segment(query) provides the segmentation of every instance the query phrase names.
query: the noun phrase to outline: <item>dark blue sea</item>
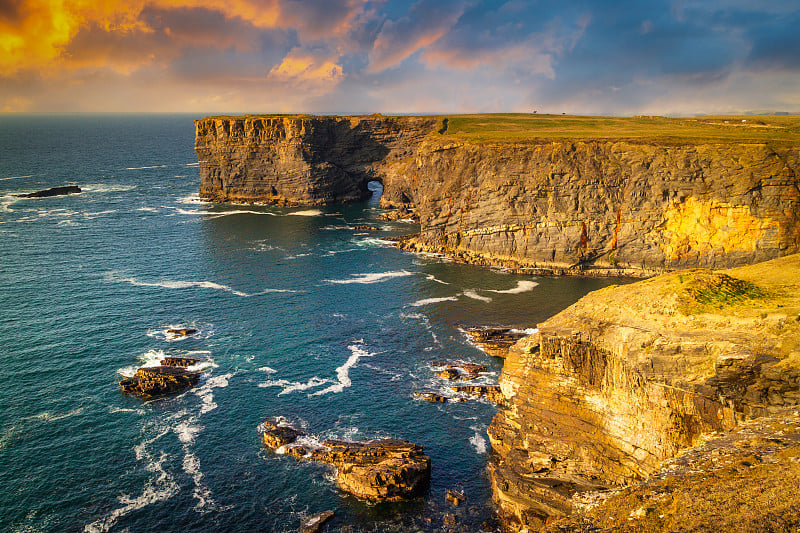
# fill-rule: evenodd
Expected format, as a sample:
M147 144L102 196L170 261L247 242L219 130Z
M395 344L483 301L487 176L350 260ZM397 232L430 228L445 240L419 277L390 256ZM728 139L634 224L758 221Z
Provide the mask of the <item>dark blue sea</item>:
M434 404L414 399L414 391L447 391L447 383L436 376L434 363L450 360L484 363L492 370L477 382L495 384L503 364L469 344L458 326L488 324L529 328L610 280L582 278L527 278L402 252L381 239L415 231L414 224L380 222L376 199L357 205L295 209L201 203L197 197L199 177L191 115L25 115L0 118L0 531L149 531L294 531L308 515L329 509L337 513L325 531L430 531L440 529L444 512L454 512L462 530L473 531L494 524L486 467L490 451L486 431L496 408L485 402ZM329 467L267 452L260 442L259 423L277 415L303 428L314 438L367 439L395 436L421 444L432 461L432 480L425 496L404 504L369 504L338 491ZM199 357L204 376L197 387L179 395L148 401L120 393L119 379L166 355ZM17 199L14 194L69 184L81 186L82 194L38 199ZM465 492L467 503L455 509L443 501L448 487ZM199 329L191 338L172 337L165 331L173 326ZM351 227L358 224L378 225L382 231L361 233Z

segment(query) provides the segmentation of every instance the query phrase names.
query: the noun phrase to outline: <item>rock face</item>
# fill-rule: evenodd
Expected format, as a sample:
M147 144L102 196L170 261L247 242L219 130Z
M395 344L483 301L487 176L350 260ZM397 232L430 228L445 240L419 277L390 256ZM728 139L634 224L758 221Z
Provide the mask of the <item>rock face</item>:
M78 186L61 186L38 191L32 193L20 194L15 196L22 198L40 198L73 194L83 192Z
M200 359L185 357L166 357L160 361L160 366L183 367L187 367L195 365L200 362Z
M417 496L423 491L430 477L430 458L424 454L422 447L407 441L392 439L373 440L366 442L355 442L335 440L325 440L319 448L294 443L303 433L293 428L268 421L263 424L265 444L269 447L296 457L333 464L337 471L337 483L341 489L360 498L376 501L399 501Z
M363 117L303 116L240 117L208 118L196 121L196 148L201 172L200 197L215 201L239 201L286 205L324 205L362 200L371 197L366 184L373 179L383 181L386 166L412 159L417 147L438 122L434 118L416 117L385 117L376 115Z
M359 200L370 196L365 183L378 179L385 186L380 205L418 216L421 233L400 243L405 249L443 253L465 262L496 265L534 272L650 275L664 271L697 266L717 268L748 264L800 251L800 151L787 143L686 141L682 143L617 139L580 141L531 139L477 142L448 135L445 120L426 117L382 117L251 116L207 118L196 122L196 145L201 175L200 197L216 201L243 201L290 205L316 205Z
M139 368L134 376L120 381L120 385L124 392L140 394L146 396L152 396L176 393L196 385L202 373L190 371L180 366L158 366L156 367L145 367Z
M745 418L770 414L800 403L800 254L755 265L720 272L698 269L668 274L627 286L613 286L591 293L566 310L539 325L539 332L510 347L499 382L504 399L488 431L496 457L490 469L494 498L509 525L539 527L549 519L571 515L582 492L628 484L652 476L664 460L697 443L704 434L734 428Z

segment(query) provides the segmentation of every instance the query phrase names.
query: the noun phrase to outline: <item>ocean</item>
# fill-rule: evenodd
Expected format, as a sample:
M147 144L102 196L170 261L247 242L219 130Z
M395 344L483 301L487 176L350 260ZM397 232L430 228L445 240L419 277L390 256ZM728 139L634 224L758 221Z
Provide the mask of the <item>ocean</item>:
M486 364L490 369L477 383L496 384L503 363L472 346L458 327L465 325L505 325L528 329L593 290L620 280L583 278L530 278L399 251L382 239L416 231L414 223L380 221L376 195L365 203L321 208L287 208L203 203L197 197L199 174L191 115L0 115L0 531L116 531L296 531L306 517L326 509L337 512L325 531L433 531L441 528L444 513L454 513L463 531L496 528L486 468L490 452L486 431L496 408L485 401L435 404L413 398L416 391L447 391L448 382L436 376L436 362L456 360ZM259 423L280 415L317 439L405 438L423 446L432 461L431 485L423 497L401 504L370 504L338 491L330 467L268 452L260 442ZM119 380L166 355L199 357L203 377L197 387L177 395L149 400L120 393ZM13 195L71 183L83 188L79 195L24 200ZM465 492L466 502L456 509L443 501L446 488ZM174 337L166 331L173 327L197 328L194 337ZM380 226L380 231L356 232L358 224Z

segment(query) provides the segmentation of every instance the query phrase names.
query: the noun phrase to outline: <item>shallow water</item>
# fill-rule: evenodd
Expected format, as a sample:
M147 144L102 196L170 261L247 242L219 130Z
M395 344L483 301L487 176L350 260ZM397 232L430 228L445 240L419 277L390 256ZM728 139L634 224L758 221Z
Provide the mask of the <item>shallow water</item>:
M415 231L413 224L378 222L376 201L321 209L297 209L210 205L196 200L199 179L191 116L7 116L0 118L0 332L2 372L0 403L0 531L294 531L307 515L332 508L337 514L328 531L428 531L440 527L443 512L455 512L464 528L475 529L493 517L486 468L489 424L495 408L487 403L430 404L413 399L414 391L447 389L430 364L449 359L486 363L492 371L480 381L495 384L502 364L470 345L457 328L463 324L504 324L527 328L612 280L572 278L527 278L400 252L379 238ZM285 416L319 439L400 437L422 444L432 460L432 480L426 496L404 504L370 505L338 492L328 467L266 452L259 441L258 423L271 416ZM150 401L120 394L118 380L164 355L190 355L204 359L201 385L177 396ZM19 199L10 195L66 184L79 184L82 194L42 199ZM454 510L443 502L447 487L465 491L468 503ZM166 334L169 327L194 327L200 333L187 339ZM356 224L379 225L383 231L362 234L346 227Z

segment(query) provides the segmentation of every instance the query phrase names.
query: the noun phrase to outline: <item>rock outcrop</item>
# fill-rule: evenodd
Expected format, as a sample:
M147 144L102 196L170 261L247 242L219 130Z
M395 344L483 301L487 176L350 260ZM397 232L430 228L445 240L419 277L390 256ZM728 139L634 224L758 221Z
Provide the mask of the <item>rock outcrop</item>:
M360 200L370 196L366 182L379 179L384 187L381 205L413 214L420 221L420 234L399 243L405 249L448 254L458 260L533 272L650 275L679 268L696 267L722 268L753 263L800 251L800 153L793 141L737 140L735 131L721 141L693 136L692 121L684 121L686 139L678 142L657 138L632 140L622 135L568 139L531 134L481 138L449 134L446 119L434 117L376 117L269 116L211 117L196 122L196 147L201 173L200 197L211 200L257 202L286 205L317 205Z
M61 186L38 191L30 193L20 194L16 195L17 197L24 198L39 198L59 196L79 193L83 191L77 186Z
M359 498L375 501L400 501L418 496L424 489L430 477L430 458L423 453L422 447L411 442L394 439L383 439L364 442L355 442L336 440L326 440L319 447L296 443L297 438L304 434L300 431L274 421L263 423L263 438L266 445L278 452L305 459L332 464L336 469L337 485L343 490Z
M176 393L192 387L199 381L201 373L188 370L181 366L158 366L154 367L142 367L138 369L134 376L120 380L120 386L124 392L137 394L145 396L155 396Z
M504 400L488 431L496 457L490 469L494 498L509 525L538 527L550 520L572 514L583 492L630 484L649 477L679 451L697 444L705 434L733 429L745 418L767 415L800 403L800 254L759 264L720 272L698 269L668 274L627 286L612 286L589 294L577 303L543 323L536 334L522 339L509 349L500 380Z

